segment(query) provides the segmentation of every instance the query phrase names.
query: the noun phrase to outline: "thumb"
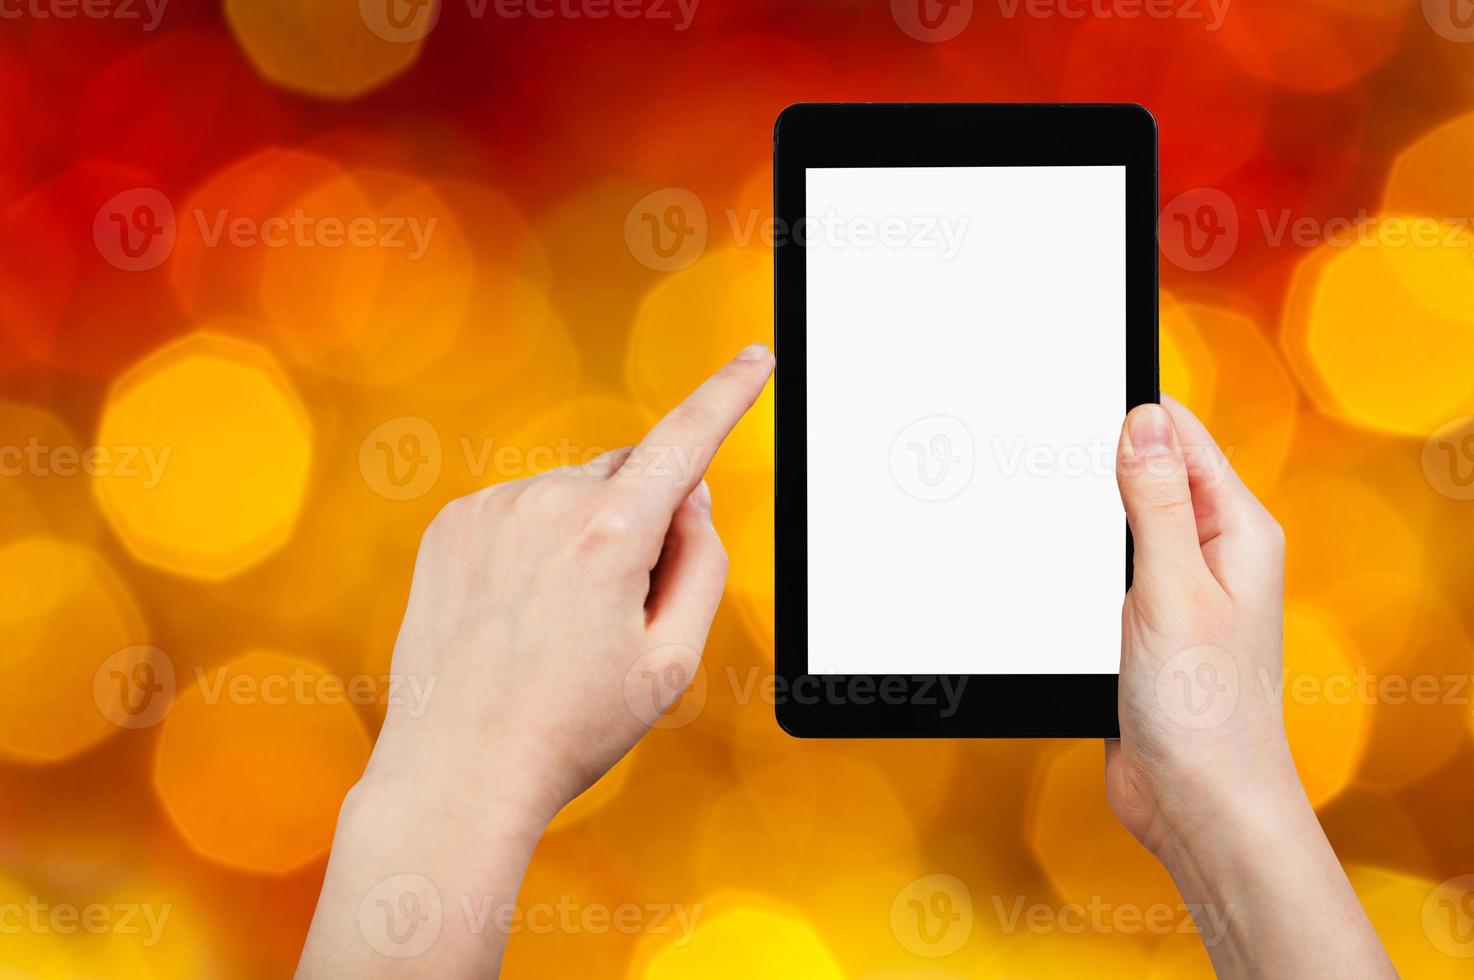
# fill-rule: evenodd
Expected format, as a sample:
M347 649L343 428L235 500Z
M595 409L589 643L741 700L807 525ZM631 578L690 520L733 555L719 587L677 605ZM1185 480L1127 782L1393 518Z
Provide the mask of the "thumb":
M724 590L727 568L727 555L712 522L710 491L703 480L677 509L672 518L660 559L651 573L651 590L647 600L648 634L654 645L678 645L700 655Z
M1125 419L1118 449L1117 464L1118 483L1134 542L1134 581L1153 591L1164 589L1176 590L1207 571L1200 545L1185 458L1171 417L1160 404L1150 403L1137 406Z

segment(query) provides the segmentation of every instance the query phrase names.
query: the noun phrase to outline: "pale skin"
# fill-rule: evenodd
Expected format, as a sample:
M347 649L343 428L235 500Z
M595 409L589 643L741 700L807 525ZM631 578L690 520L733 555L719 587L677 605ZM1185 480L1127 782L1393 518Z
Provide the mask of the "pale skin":
M1334 854L1299 781L1288 747L1277 686L1262 681L1282 678L1283 571L1285 542L1281 529L1234 472L1203 425L1183 406L1165 395L1162 405L1140 405L1125 420L1118 450L1117 477L1135 544L1133 583L1123 607L1120 700L1121 740L1106 743L1106 788L1112 808L1125 827L1164 864L1190 907L1211 907L1228 929L1207 949L1219 977L1393 977L1397 976ZM1208 688L1224 700L1205 709ZM1208 921L1198 921L1203 936L1215 934Z
M392 670L436 677L435 697L418 717L392 705L364 775L344 801L321 896L297 972L299 977L496 976L507 935L507 918L537 840L558 811L628 753L679 691L673 688L657 703L640 703L647 679L692 677L724 588L727 557L713 525L704 471L720 444L761 393L774 367L771 352L757 345L740 353L652 429L641 443L590 463L485 490L447 505L424 534ZM1179 652L1206 646L1215 671L1279 670L1283 540L1275 523L1232 473L1199 423L1180 405L1144 406L1129 415L1117 459L1121 489L1136 542L1135 580L1123 611L1121 741L1107 743L1107 792L1118 818L1167 866L1187 901L1226 911L1227 929L1209 951L1220 976L1396 976L1320 829L1291 763L1278 708L1245 683L1226 720L1177 710L1157 678L1199 668Z

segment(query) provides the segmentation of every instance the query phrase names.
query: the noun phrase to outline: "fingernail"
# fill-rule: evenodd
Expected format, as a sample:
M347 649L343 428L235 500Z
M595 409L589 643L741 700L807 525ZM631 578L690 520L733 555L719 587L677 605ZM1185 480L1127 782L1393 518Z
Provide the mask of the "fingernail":
M742 350L737 356L737 360L753 361L764 360L771 356L769 349L766 345L758 343L750 345Z
M712 512L712 498L709 486L703 479L691 494L691 500L696 507L710 516Z
M1129 431L1132 453L1138 456L1157 456L1170 454L1172 437L1170 420L1165 410L1159 404L1146 404L1139 407L1132 412L1129 425Z

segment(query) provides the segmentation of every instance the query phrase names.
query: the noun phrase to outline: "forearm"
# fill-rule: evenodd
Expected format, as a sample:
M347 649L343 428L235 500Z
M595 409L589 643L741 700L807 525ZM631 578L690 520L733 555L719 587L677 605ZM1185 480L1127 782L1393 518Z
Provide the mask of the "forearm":
M461 803L449 803L421 786L369 775L349 793L342 809L321 896L297 972L298 978L433 976L451 978L497 976L507 933L506 913L513 908L521 880L546 821L535 810L509 801L470 808Z
M1203 805L1175 819L1159 854L1191 909L1219 978L1282 976L1299 978L1396 977L1395 972L1346 877L1292 769L1286 772L1269 777L1263 787L1206 789L1193 793Z

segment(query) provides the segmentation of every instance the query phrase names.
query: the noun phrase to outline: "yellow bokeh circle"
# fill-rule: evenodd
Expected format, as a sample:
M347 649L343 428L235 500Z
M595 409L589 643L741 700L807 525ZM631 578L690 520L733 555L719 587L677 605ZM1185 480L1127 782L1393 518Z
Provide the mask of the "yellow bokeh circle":
M1289 362L1322 411L1349 423L1385 432L1424 437L1451 418L1474 413L1474 375L1467 368L1474 355L1474 238L1468 231L1445 229L1439 219L1423 216L1381 218L1344 245L1324 245L1305 259L1295 273L1286 305L1282 339Z
M404 71L416 61L439 7L436 1L408 4L409 20L390 14L398 0L359 3L354 0L227 0L224 11L231 30L257 70L269 81L297 92L333 100L348 100L373 90Z
M1468 177L1468 163L1474 156L1474 113L1469 113L1442 124L1413 142L1396 156L1392 163L1384 191L1383 208L1386 213L1405 213L1441 216L1467 223L1474 214L1474 187Z
M138 458L124 459L110 447L84 445L61 418L41 407L0 400L0 511L6 518L0 525L0 541L41 534L63 536L71 540L89 542L95 538L100 524L88 490L88 476L99 471L147 464Z
M1163 390L1177 394L1169 385L1166 331L1173 328L1182 337L1189 328L1175 328L1173 322L1184 320L1190 325L1192 341L1180 339L1172 345L1180 352L1180 362L1192 373L1187 396L1177 396L1199 416L1236 471L1256 494L1263 495L1276 483L1288 455L1295 424L1297 398L1294 383L1273 342L1252 318L1235 311L1199 303L1178 304L1170 321L1164 305ZM1253 391L1253 398L1241 397L1244 391Z
M1341 635L1334 620L1312 607L1291 605L1286 611L1284 625L1284 650L1285 670L1283 696L1285 726L1297 771L1312 804L1317 807L1331 800L1351 782L1366 742L1372 709L1357 689L1354 652Z
M397 383L416 376L450 349L463 325L475 276L469 244L446 201L428 184L391 174L358 171L326 180L286 206L262 238L265 252L260 285L261 306L294 358L356 382Z
M1164 293L1160 303L1159 332L1160 388L1197 413L1204 414L1214 402L1216 372L1213 354L1204 340L1187 306Z
M747 980L759 976L772 980L842 980L844 974L822 937L809 923L793 914L769 907L769 903L755 896L752 901L721 910L702 921L683 946L670 941L649 956L647 964L630 972L631 980L683 980L697 976L706 980Z
M154 764L155 787L176 827L199 853L222 863L258 872L284 873L324 854L329 846L342 798L362 774L372 744L342 682L312 661L268 651L254 651L217 667L198 668L194 684L181 692L161 729Z
M310 422L290 383L264 348L222 335L197 332L161 349L134 367L114 385L102 413L97 440L100 445L133 449L158 465L97 475L92 482L98 503L119 537L138 560L177 574L211 580L227 578L257 563L282 546L289 538L306 494L312 451Z
M1442 946L1461 950L1474 944L1469 941L1470 916L1465 909L1438 909L1439 898L1458 898L1456 891L1429 879L1369 865L1352 865L1347 868L1348 877L1389 956L1401 976L1430 980L1468 976L1470 965L1468 958L1449 955Z
M626 362L631 387L648 411L663 414L679 403L708 376L750 343L769 343L772 336L772 254L764 250L728 248L709 252L691 267L669 275L647 294L636 312ZM773 451L773 395L771 384L726 440L712 464L714 470L771 470Z
M1124 829L1111 810L1105 793L1103 748L1100 742L1079 742L1052 753L1043 760L1032 791L1025 833L1033 854L1060 896L1067 902L1085 904L1093 900L1140 906L1175 904L1177 893L1169 876L1153 856Z
M91 549L48 537L27 537L0 546L0 623L5 629L5 642L0 647L0 665L7 683L0 687L0 756L24 762L54 762L72 756L118 730L104 712L108 705L95 699L93 680L99 665L123 649L145 641L144 624L135 603L113 569Z

